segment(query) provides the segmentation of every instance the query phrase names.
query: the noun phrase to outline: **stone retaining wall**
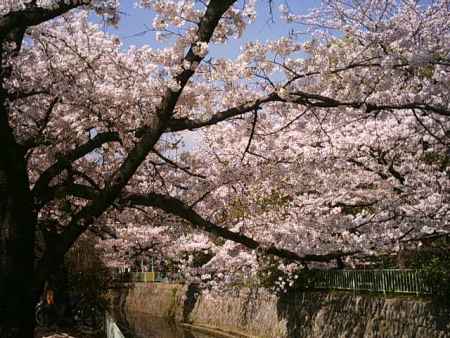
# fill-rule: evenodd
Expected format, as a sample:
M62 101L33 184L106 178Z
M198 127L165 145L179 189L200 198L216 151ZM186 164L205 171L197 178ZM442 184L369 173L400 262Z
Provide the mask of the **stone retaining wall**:
M176 321L200 326L215 327L228 332L234 332L243 336L270 338L370 338L381 337L450 338L450 317L449 310L428 300L414 297L384 297L380 295L356 295L346 292L312 292L292 294L281 297L274 296L262 289L243 289L236 292L218 295L210 293L201 294L193 287L171 284L147 283L137 283L127 288L117 289L111 292L111 299L115 308L123 313L141 312L153 316L170 318Z

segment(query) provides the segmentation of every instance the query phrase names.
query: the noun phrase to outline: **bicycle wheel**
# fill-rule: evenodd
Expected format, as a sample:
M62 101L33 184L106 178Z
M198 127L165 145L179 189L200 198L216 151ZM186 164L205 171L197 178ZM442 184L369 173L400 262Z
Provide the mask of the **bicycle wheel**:
M56 323L56 315L55 310L54 308L50 308L44 305L45 306L38 306L35 311L35 319L38 326L44 327L48 327Z
M77 309L78 325L81 331L85 333L90 333L99 331L103 329L104 325L104 312L102 307L98 305L94 304L84 304Z
M35 320L37 325L42 327L46 327L49 325L48 321L48 317L45 312L45 308L41 307L37 307L35 311Z

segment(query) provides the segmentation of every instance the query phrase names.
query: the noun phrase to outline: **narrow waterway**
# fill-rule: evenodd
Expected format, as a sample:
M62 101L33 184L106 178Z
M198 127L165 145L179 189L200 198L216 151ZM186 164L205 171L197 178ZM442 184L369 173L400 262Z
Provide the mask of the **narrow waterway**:
M218 338L214 336L188 329L184 327L160 318L155 317L151 317L147 314L135 312L136 313L127 313L126 318L115 315L115 321L123 335L124 338ZM115 338L121 338L118 334Z

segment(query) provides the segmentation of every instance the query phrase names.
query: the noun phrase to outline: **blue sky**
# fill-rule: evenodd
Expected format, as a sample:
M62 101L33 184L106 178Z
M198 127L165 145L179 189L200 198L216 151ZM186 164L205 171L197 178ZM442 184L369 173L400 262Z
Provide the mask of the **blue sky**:
M290 31L301 29L296 24L288 24L281 20L279 16L279 5L284 4L288 4L289 8L295 13L306 13L311 9L319 6L321 1L315 0L272 0L273 16L273 22L272 22L268 6L269 0L257 0L257 17L256 21L249 25L241 38L229 40L224 44L210 46L209 51L209 57L222 57L235 58L239 53L240 49L246 42L256 40L263 41L276 39L282 36L288 35ZM149 32L141 34L151 28L154 16L153 11L136 8L134 4L135 0L121 0L121 19L118 27L116 28L107 25L103 25L104 30L121 38L124 50L133 45L139 47L143 45L148 45L152 48L166 47L168 43L162 44L155 39L155 32ZM183 150L194 148L198 141L198 133L192 132L185 132L182 136L184 143ZM91 19L96 22L102 24L102 18L92 15ZM165 154L171 157L177 158L177 154Z
M245 42L255 40L263 41L275 39L281 36L287 35L292 29L297 30L299 27L293 24L287 24L279 19L279 12L278 8L280 4L288 4L291 9L296 13L306 13L309 9L320 6L320 1L314 0L273 0L272 5L274 17L274 22L271 22L268 6L270 0L257 0L257 20L249 26L243 36L239 39L229 40L226 44L211 46L210 51L211 56L218 56L235 57L238 53L240 48ZM135 7L134 0L121 0L121 19L118 29L104 25L104 30L120 37L123 43L124 49L132 45L139 46L146 44L154 48L165 46L156 41L154 32L149 32L141 34L150 28L155 14L149 10L145 10ZM92 20L101 24L102 19L92 15Z

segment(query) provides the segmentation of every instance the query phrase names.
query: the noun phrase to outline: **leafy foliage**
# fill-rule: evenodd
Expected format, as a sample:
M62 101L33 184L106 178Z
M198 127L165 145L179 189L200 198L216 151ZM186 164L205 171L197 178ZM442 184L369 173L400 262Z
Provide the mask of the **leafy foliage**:
M424 250L418 250L415 255L412 256L409 264L413 268L419 269L423 271L423 277L431 291L433 296L437 302L450 306L450 254L449 245L450 243L448 237L435 242L433 247L422 249Z

